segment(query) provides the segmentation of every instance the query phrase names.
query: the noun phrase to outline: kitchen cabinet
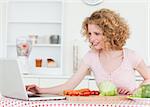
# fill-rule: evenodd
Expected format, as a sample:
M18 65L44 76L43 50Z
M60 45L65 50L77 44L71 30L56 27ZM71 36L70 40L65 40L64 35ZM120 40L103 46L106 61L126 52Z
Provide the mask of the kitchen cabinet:
M30 84L35 84L40 86L41 87L50 87L65 83L70 77L71 76L53 76L39 75L23 75L23 80L25 85ZM82 82L74 89L88 88L89 87L88 84L89 86L89 81L88 77L84 77L86 78L82 80Z
M98 89L95 79L89 79L88 84L89 89L94 90L98 90ZM139 85L142 83L143 79L141 76L137 75L136 76L136 84Z
M39 85L39 78L29 77L24 77L23 81L25 85L29 84L27 85L31 84L34 84Z
M68 79L62 78L51 78L53 79L49 78L40 78L39 86L40 85L42 87L50 87L58 85L65 83ZM76 88L76 89L87 88L88 88L88 80L83 80Z
M48 76L44 75L23 75L24 84L36 84L40 86L41 87L50 87L65 83L70 77L71 76L50 76L46 75ZM95 80L93 76L86 76L81 82L75 89L88 88L92 90L98 90L98 88ZM142 77L137 75L136 78L137 76L136 81L136 82L138 86L141 82L142 84L143 79Z
M42 87L50 87L62 84L66 82L67 80L68 79L60 78L40 78L39 86L40 85Z
M32 69L30 73L37 74L35 73L44 74L63 75L62 68L62 64L63 54L62 50L63 44L63 7L64 3L63 0L8 0L6 3L5 10L6 8L6 13L5 17L6 19L5 23L6 27L4 28L6 33L4 36L3 40L5 41L5 56L3 57L10 58L17 58L16 45L16 39L22 37L27 37L31 39L33 43L31 53L29 57L29 63ZM35 64L35 59L36 59L38 58L42 59L42 67L38 69L36 69ZM48 64L47 59L53 59L56 66L52 67L48 67Z

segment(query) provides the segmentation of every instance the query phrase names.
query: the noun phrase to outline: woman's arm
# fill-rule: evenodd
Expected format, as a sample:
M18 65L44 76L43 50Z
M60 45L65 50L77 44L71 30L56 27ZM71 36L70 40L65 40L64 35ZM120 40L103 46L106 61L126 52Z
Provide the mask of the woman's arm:
M88 69L87 66L86 66L83 64L81 64L78 70L66 83L56 86L48 88L41 88L39 93L45 93L58 94L62 95L64 90L73 89L82 81L87 74L88 73Z
M149 83L150 85L150 68L146 65L144 61L142 60L138 65L136 68L136 69L144 79L143 83L145 84L146 82L146 84Z

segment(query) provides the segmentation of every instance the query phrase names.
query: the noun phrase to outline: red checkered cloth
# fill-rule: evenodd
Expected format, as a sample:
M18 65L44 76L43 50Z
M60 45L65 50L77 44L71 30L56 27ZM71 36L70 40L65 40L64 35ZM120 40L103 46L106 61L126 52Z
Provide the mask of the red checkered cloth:
M105 99L105 101L89 102L69 102L64 100L54 101L50 100L52 101L26 101L14 99L10 98L0 97L0 107L150 107L150 102L137 102L130 100L122 100L118 101L110 100L106 101Z

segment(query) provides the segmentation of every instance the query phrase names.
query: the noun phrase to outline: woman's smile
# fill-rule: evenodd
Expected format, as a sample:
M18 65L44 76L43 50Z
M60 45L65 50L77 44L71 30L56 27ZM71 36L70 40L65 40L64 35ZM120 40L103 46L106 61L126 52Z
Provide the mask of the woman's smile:
M89 41L95 49L101 49L102 47L103 35L102 31L100 27L94 24L90 24L88 25L89 35Z
M93 41L92 46L94 46L94 47L99 45L100 43L101 42L96 42L98 41L94 42Z

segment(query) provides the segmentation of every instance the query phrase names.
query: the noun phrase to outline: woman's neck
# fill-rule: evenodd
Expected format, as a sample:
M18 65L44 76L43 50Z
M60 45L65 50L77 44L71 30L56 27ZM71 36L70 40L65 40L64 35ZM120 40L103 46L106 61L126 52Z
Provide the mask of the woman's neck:
M124 49L120 50L100 50L100 55L102 55L106 57L114 57L122 55L122 50Z

